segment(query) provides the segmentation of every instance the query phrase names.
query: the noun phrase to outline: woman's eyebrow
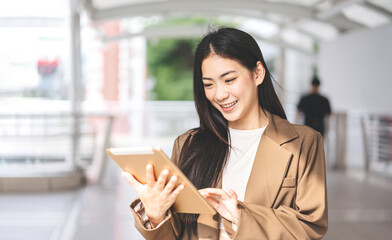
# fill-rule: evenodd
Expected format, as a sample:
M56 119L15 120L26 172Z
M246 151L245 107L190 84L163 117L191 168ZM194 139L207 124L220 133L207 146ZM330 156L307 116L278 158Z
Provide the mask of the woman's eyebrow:
M237 71L231 70L229 71L228 71L220 75L220 78L222 78L227 75L231 73L232 73ZM204 77L201 78L204 80L212 80L212 78Z

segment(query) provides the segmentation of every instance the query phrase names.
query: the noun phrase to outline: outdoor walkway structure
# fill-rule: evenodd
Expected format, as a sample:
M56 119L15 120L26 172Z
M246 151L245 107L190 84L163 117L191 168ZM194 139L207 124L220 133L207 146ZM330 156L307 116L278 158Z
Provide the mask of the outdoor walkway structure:
M276 81L276 89L290 122L296 122L296 106L300 96L308 91L310 79L317 73L322 83L321 92L330 98L332 113L325 141L328 189L329 229L325 239L381 240L392 239L392 67L392 1L384 0L126 0L11 0L1 4L0 11L0 240L142 240L134 225L129 205L137 196L121 175L121 170L106 156L105 149L110 147L159 146L170 156L174 139L187 130L198 126L199 122L189 88L184 99L169 99L174 95L181 95L182 91L174 89L174 83L163 85L157 83L161 76L173 69L181 86L191 86L192 66L182 74L178 74L179 68L167 66L158 74L153 75L149 64L150 50L162 40L198 40L210 30L226 24L244 30L254 37L262 49L265 60ZM191 51L189 47L178 46L167 57L191 64ZM155 86L166 86L166 98L158 98ZM168 63L165 57L156 62ZM161 51L153 51L160 57Z

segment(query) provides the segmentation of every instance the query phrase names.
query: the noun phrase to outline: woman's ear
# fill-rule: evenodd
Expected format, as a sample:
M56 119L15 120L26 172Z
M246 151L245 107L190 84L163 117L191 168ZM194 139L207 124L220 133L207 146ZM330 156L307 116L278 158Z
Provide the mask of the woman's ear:
M257 86L261 84L264 80L265 76L265 69L261 62L259 60L256 65L255 74L256 84Z

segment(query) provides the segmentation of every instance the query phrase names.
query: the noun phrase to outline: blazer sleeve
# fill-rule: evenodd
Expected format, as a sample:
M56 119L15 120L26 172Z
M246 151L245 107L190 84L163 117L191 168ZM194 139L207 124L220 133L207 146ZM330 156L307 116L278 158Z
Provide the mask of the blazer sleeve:
M240 211L240 215L239 224L236 231L233 230L231 222L223 218L223 224L227 233L231 239L250 239L249 234L255 236L259 239L320 239L326 234L328 222L327 210L326 177L324 152L321 134L317 133L304 142L303 149L299 161L298 171L297 190L293 208L288 206L281 205L276 208L272 208L250 203L239 202L238 206Z
M130 207L132 212L134 216L135 221L134 222L135 226L141 234L146 240L154 240L158 239L167 240L174 240L179 239L181 232L181 223L179 218L177 214L173 212L169 208L168 212L168 216L157 228L151 229L147 229L140 218L139 214L135 211L135 207L140 201L140 199L135 199L137 200L133 201ZM177 164L181 150L180 145L180 137L178 137L174 143L171 160Z

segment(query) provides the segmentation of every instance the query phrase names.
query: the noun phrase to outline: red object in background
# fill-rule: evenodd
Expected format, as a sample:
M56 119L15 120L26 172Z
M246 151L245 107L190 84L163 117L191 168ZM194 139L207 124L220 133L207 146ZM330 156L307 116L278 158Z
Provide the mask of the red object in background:
M38 73L42 76L47 76L53 74L57 70L58 64L58 59L51 60L43 59L39 59L37 63L37 65Z

